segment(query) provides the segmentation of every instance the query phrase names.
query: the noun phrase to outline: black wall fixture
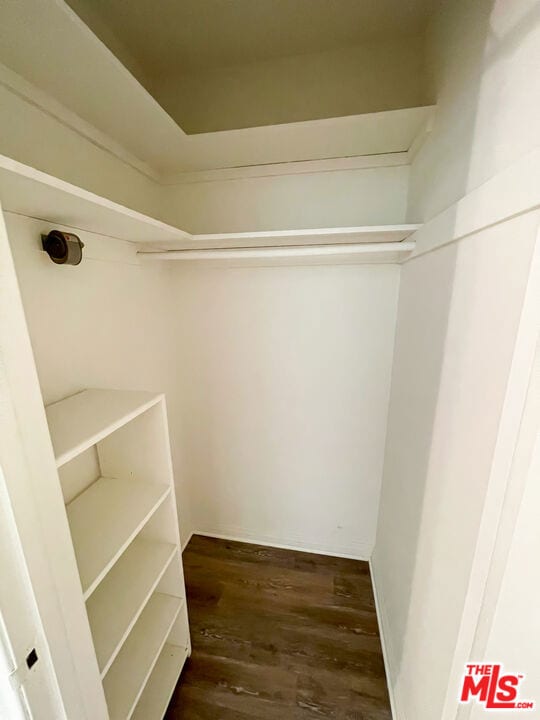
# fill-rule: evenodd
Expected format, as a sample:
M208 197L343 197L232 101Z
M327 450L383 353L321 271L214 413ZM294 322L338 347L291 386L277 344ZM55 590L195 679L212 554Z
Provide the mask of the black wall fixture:
M41 235L43 249L49 256L54 263L60 264L79 265L82 259L82 251L84 244L76 234L63 232L58 230L52 230L46 235Z

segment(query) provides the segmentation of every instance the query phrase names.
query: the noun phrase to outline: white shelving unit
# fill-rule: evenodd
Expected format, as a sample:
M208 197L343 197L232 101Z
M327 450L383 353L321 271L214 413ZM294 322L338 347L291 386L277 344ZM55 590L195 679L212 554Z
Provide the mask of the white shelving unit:
M85 600L92 593L140 531L171 490L168 486L138 481L108 478L99 478L85 491L67 506L67 513Z
M130 718L158 659L173 625L179 614L182 602L179 598L159 593L154 593L104 679L104 687L111 720Z
M176 548L173 544L152 542L136 538L87 602L88 617L92 628L97 660L103 678L145 606L176 554ZM126 594L126 587L130 587L130 592Z
M172 645L166 644L159 657L151 677L142 694L133 715L133 720L146 720L150 718L163 716L166 710L172 694L171 688L174 686L176 671L179 661L181 661L179 647Z
M89 675L101 678L101 684L95 691L104 695L110 720L128 720L133 716L153 720L162 718L190 649L190 642L175 495L164 396L145 392L106 390L86 390L46 408L48 423L60 478L79 472L78 494L65 505L93 646L91 653L81 653L81 659L97 664L97 672Z
M98 389L75 394L60 402L49 405L46 410L48 423L58 468L80 454L160 401L160 396L138 391L129 391L115 392ZM78 422L72 422L75 417Z

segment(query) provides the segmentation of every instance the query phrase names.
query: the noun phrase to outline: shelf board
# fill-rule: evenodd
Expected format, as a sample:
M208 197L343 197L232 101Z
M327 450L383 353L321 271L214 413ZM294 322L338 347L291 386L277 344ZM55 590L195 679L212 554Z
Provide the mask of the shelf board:
M154 405L161 399L162 395L141 391L131 391L90 389L83 391L46 407L46 413L57 466L60 467Z
M136 707L132 720L161 720L164 716L188 654L188 649L166 643Z
M156 592L151 598L106 676L103 683L111 720L129 720L159 657L173 624L177 617L183 602L178 598Z
M166 485L147 483L131 479L127 480L107 478L99 478L67 506L67 513L84 596L86 600L112 567L170 491L170 487Z
M0 155L0 200L4 210L43 220L52 223L129 241L146 243L175 241L191 237L189 233L149 216L134 210L8 157Z
M213 263L258 264L271 262L273 264L284 264L296 263L300 260L304 263L327 263L331 262L348 263L399 263L408 257L415 248L415 242L403 241L404 242L345 244L306 246L258 247L209 249L138 253L148 260L172 260L188 262L209 261Z
M0 154L0 200L4 210L43 220L47 222L137 243L142 255L148 256L155 250L154 259L176 259L169 251L185 251L184 259L215 259L210 256L189 257L186 252L216 251L220 249L238 250L245 248L254 248L283 250L288 248L292 250L305 246L307 250L324 245L328 256L333 248L348 244L351 254L360 255L355 249L360 244L400 244L421 227L416 224L406 224L262 231L231 233L193 234L146 215ZM378 255L374 253L370 262L390 262L389 257L381 251Z
M196 250L247 247L278 247L287 246L356 243L396 243L404 240L421 226L413 224L303 229L233 233L192 234L91 192L0 154L0 199L4 210L43 220L51 223L138 243L143 251L155 248L159 251L176 250Z
M168 566L177 552L176 545L135 538L125 552L96 589L87 602L87 610L99 667L102 677L106 674Z
M183 240L158 244L162 250L205 250L257 248L281 248L305 246L358 244L401 243L422 226L418 224L395 224L393 225L383 225L319 228L249 232L202 234L197 234ZM157 252L156 246L141 246L140 251Z

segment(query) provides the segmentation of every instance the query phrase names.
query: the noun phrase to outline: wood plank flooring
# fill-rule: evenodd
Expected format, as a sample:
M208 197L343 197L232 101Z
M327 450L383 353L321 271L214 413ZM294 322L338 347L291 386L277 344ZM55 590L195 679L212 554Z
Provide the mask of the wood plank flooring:
M166 714L166 720L312 720L324 718L339 720L391 720L381 648L368 563L203 537L194 535L183 555L185 568L193 652L185 667Z

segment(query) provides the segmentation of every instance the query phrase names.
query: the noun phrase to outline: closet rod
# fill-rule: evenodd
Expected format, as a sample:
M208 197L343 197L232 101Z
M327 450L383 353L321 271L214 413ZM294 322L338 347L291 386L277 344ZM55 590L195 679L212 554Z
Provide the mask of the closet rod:
M162 260L205 260L259 258L322 257L349 255L379 254L391 252L401 256L413 251L416 243L412 241L403 241L398 243L379 243L341 244L310 246L297 246L209 249L197 249L177 250L158 252L147 252L139 251L137 254L147 259Z

